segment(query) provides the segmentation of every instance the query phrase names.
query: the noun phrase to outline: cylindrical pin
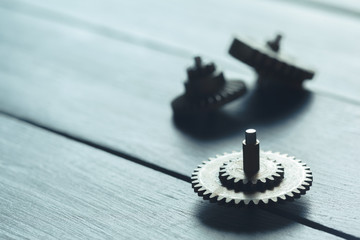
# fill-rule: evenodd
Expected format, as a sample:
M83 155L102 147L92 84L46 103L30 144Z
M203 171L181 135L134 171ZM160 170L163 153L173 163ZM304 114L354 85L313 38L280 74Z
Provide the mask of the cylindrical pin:
M201 57L197 56L193 59L195 59L195 64L196 68L199 68L197 69L201 68L202 64L202 62Z
M277 35L273 41L268 41L267 44L274 52L279 52L280 46L280 42L282 38L282 35L278 34Z
M247 176L252 176L256 174L259 170L259 165L260 161L259 154L259 142L256 138L256 130L254 129L247 129L245 133L245 139L243 142L243 167L244 171Z

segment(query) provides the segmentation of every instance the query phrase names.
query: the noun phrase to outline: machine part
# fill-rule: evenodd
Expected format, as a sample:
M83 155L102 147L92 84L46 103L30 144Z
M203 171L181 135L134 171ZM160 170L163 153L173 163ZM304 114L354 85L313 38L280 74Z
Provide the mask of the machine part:
M246 91L246 87L243 81L240 80L226 81L222 72L217 72L214 63L203 65L200 57L195 57L195 66L188 68L187 73L188 79L185 83L185 93L173 100L171 104L174 112L177 115L190 115L210 112L219 108L227 103L232 101L244 95Z
M274 41L268 41L266 45L264 46L257 44L253 41L243 40L239 38L234 39L229 50L230 55L244 63L254 68L258 74L258 83L260 87L266 87L276 85L300 88L304 80L313 78L315 73L314 71L306 67L297 64L294 60L279 53L280 45L281 35L277 35Z
M266 158L260 159L260 169L255 175L249 176L246 175L243 170L243 159L241 154L237 159L226 162L220 167L219 176L221 183L229 189L234 189L236 192L241 191L253 192L256 191L264 191L267 189L271 189L278 185L284 177L284 169L280 163L273 159Z
M242 206L262 205L292 200L299 197L309 190L312 183L312 174L309 167L301 161L287 155L278 153L259 151L259 158L253 157L257 155L246 153L249 149L245 147L242 152L224 153L226 154L205 161L195 169L192 175L192 186L197 194L207 200L229 205ZM270 187L261 188L256 183L250 191L237 189L232 185L235 181L230 181L231 177L225 181L218 177L223 174L222 170L227 170L224 165L228 166L232 164L237 164L231 168L235 170L237 178L251 179L252 183L262 182L265 175L271 174L277 177L276 180L269 182ZM259 142L256 139L256 130L250 129L246 131L245 145L255 145ZM275 163L274 160L281 171L277 172L278 167L271 169L271 163ZM253 172L257 165L260 167L257 173ZM259 164L250 163L255 159ZM244 168L247 163L251 168ZM247 157L252 155L252 159Z
M269 48L273 51L275 52L279 52L280 48L280 42L282 38L282 37L279 33L275 38L275 39L271 41L267 41L267 43L266 43Z

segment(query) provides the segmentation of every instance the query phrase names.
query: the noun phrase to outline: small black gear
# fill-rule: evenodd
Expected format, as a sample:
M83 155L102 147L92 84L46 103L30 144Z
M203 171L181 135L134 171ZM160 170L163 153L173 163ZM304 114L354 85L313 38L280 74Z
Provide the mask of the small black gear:
M197 194L207 200L224 204L238 206L242 206L263 205L285 201L290 201L301 196L309 190L313 180L312 174L309 167L304 163L288 155L269 151L267 152L259 151L259 143L256 139L256 130L246 130L246 141L243 142L243 152L238 152L226 153L220 156L219 155L204 162L195 169L192 175L192 187ZM229 187L231 179L221 180L220 175L229 170L225 167L230 163L235 164L240 164L239 160L243 155L243 162L242 175L254 180L253 183L258 183L263 175L260 169L267 163L274 163L281 174L274 174L281 177L277 177L278 183L274 184L269 188L261 189L256 187L251 191L243 190L239 190Z
M210 112L219 108L227 103L232 101L244 95L246 91L246 87L243 81L239 80L226 81L222 72L217 72L214 64L212 63L203 66L200 57L195 57L195 67L190 67L187 71L188 79L185 83L185 93L182 95L174 99L171 104L174 112L177 115L190 115Z
M304 80L313 78L315 73L314 71L297 63L292 59L279 53L280 45L281 35L277 35L274 41L268 41L267 44L263 46L255 43L254 41L244 40L237 38L234 39L229 50L230 55L244 63L254 68L258 74L258 82L260 87L265 87L277 85L297 88L301 87Z
M284 176L284 169L281 164L274 159L266 158L260 158L260 168L258 172L254 175L248 176L244 173L243 166L243 155L241 151L236 158L224 163L220 168L219 174L219 178L222 184L229 189L233 189L236 191L263 191L267 189L271 189L280 183Z

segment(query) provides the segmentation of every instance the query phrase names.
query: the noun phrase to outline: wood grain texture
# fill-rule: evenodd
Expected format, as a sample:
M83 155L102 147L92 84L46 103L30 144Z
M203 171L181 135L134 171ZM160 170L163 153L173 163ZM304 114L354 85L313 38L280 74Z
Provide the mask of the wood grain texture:
M359 210L353 207L359 204L359 191L358 166L356 158L359 154L359 119L360 111L358 105L339 101L320 94L304 93L300 100L289 101L284 105L281 99L274 99L270 102L276 105L269 106L267 101L263 102L255 95L249 95L247 99L232 104L223 111L215 115L195 132L190 129L177 128L173 122L169 103L171 99L182 91L181 81L184 77L183 68L190 62L182 58L174 57L141 47L135 47L78 29L50 23L2 10L0 16L9 22L1 21L1 54L8 57L1 62L0 81L0 93L1 110L39 123L45 126L116 149L189 176L195 166L206 158L225 151L239 150L243 131L247 127L257 127L263 148L292 154L306 161L314 172L315 183L308 195L293 204L281 206L282 210L347 233L359 236ZM18 33L22 33L22 38L18 38ZM11 21L11 28L7 27Z
M3 0L1 6L19 12L86 30L124 42L138 45L176 55L189 57L193 54L205 55L214 60L230 74L243 73L248 81L253 81L253 76L250 69L228 55L227 51L233 36L237 34L241 36L250 37L259 42L272 38L278 32L283 32L285 36L282 48L284 52L296 58L301 62L314 67L317 71L315 80L306 83L311 89L328 92L332 94L360 101L358 90L360 86L358 79L360 72L358 65L360 61L360 47L357 41L360 37L359 17L308 7L313 4L303 1L300 5L285 1L240 1L236 0L216 1L195 1L161 0L155 2L143 1L123 1L109 0L105 4L97 0L90 0L85 2L80 0L54 1L21 1ZM355 4L346 3L350 6Z
M88 147L0 115L0 164L1 168L0 183L0 238L5 239L172 239L176 238L187 239L260 239L298 239L299 235L309 239L334 238L334 236L304 226L260 210L233 210L225 208L213 208L207 203L199 201L190 188L187 183L128 161Z

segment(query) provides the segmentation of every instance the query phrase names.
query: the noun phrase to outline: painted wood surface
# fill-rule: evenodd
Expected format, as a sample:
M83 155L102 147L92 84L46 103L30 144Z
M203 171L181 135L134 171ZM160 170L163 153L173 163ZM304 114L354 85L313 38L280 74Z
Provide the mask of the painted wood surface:
M181 83L185 77L183 70L192 60L179 56L172 56L167 52L151 50L146 45L136 46L84 29L68 25L51 23L8 10L2 10L0 16L5 21L1 21L1 54L7 58L1 62L0 90L1 110L79 138L88 140L186 175L190 174L193 168L204 159L224 151L231 151L240 148L243 130L248 127L256 127L259 131L260 139L264 148L290 153L306 161L312 168L315 178L314 186L307 196L292 204L281 206L281 211L310 220L347 233L359 236L359 210L353 207L359 204L359 195L357 174L358 166L356 157L359 153L359 118L360 112L356 97L350 93L348 98L344 99L341 92L358 89L354 78L342 85L352 87L343 91L334 84L329 85L334 91L338 88L341 98L335 98L327 92L322 91L305 92L298 98L283 104L284 99L273 99L269 102L260 100L256 94L250 94L247 98L232 104L223 111L215 115L204 125L195 126L196 131L176 125L172 120L172 115L169 105L170 100L182 91ZM250 74L245 70L237 75L248 77L247 82L251 81ZM281 108L275 106L282 104Z
M1 169L0 180L0 239L175 239L238 239L242 237L246 239L272 239L276 238L289 239L296 239L300 236L304 236L308 239L335 238L334 236L313 229L259 209L237 210L225 208L219 209L206 202L201 202L192 192L187 183L161 173L70 140L12 119L0 115L0 165Z
M360 14L350 14L311 7L322 1L268 1L264 0L250 1L229 0L221 1L211 0L185 1L174 0L144 1L123 1L109 0L104 3L98 0L80 1L82 0L46 1L33 0L27 1L3 0L0 6L19 12L92 32L123 42L141 46L170 54L188 58L196 54L204 55L215 61L230 74L243 73L249 81L254 80L250 69L228 55L227 51L234 35L249 37L259 42L263 42L279 32L285 35L282 48L284 52L296 58L301 62L313 67L317 70L316 79L307 84L310 88L346 98L354 99L360 101L358 91L360 84L358 80L360 55L360 47L357 40L360 36ZM341 5L349 11L357 11L356 5L350 1L331 5Z

